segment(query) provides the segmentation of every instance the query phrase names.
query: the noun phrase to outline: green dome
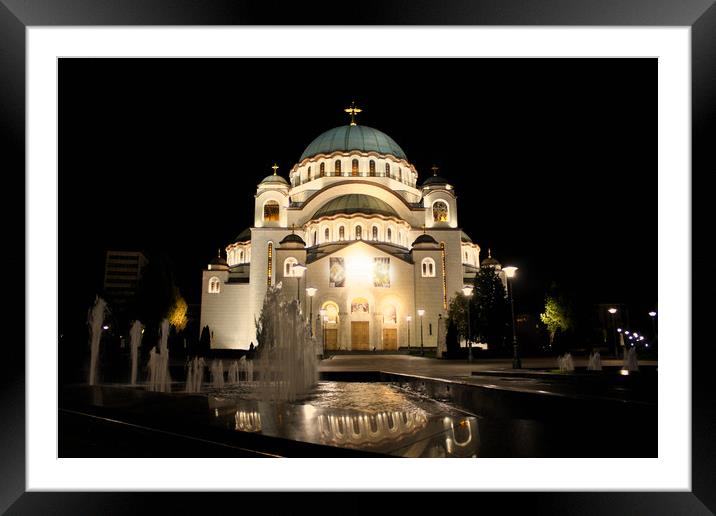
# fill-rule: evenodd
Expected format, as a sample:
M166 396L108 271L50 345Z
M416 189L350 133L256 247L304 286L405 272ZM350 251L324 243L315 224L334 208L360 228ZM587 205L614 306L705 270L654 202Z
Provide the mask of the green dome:
M342 214L349 214L361 213L371 215L375 214L387 216L398 217L397 212L389 205L385 202L377 198L371 196L360 194L347 194L333 199L329 201L316 211L312 218L316 219L321 217Z
M323 133L310 143L301 156L300 161L318 154L329 154L336 151L352 151L373 152L392 155L400 159L407 159L405 153L393 139L381 131L370 127L358 125L348 125L334 128Z

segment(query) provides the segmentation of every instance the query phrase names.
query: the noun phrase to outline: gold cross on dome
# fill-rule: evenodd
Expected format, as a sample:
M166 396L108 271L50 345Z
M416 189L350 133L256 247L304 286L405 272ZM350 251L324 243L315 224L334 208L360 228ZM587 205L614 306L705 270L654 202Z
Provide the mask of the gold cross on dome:
M277 172L276 172L279 167L278 166L275 162L274 164L271 168L273 169L273 175L277 175Z
M432 172L433 170L433 175L435 176L437 175L438 167L435 165L434 164L431 168Z
M355 115L363 111L362 110L362 109L356 107L354 101L352 101L351 106L343 110L347 113L351 115L351 121L350 125L353 126L357 125L355 121Z

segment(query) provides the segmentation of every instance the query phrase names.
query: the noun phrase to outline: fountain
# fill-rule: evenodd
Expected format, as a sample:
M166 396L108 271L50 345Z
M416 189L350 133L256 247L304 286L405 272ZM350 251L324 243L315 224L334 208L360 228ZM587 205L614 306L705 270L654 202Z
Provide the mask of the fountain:
M638 363L636 353L636 347L631 347L628 352L624 353L623 369L631 372L635 372L639 371Z
M211 376L212 386L219 389L224 387L224 372L223 361L214 359L212 362L210 370Z
M169 332L169 322L165 319L161 324L159 347L159 353L154 347L150 352L147 368L149 372L148 390L162 392L171 392L169 368L168 336Z
M227 375L227 382L230 384L235 384L239 382L239 365L238 361L233 361L229 367Z
M574 371L574 364L573 359L570 353L566 353L557 359L560 372L570 372Z
M90 343L90 358L89 385L95 385L98 380L98 366L99 350L104 318L107 311L107 302L97 295L93 308L88 311L88 320Z
M590 355L587 369L591 371L601 371L602 367L600 354L598 351L591 354Z
M300 395L310 391L318 379L318 362L316 341L310 334L310 330L296 301L287 302L281 299L279 287L268 289L264 302L259 330L263 337L257 349L257 357L255 366L258 371L260 396L264 400L294 401Z
M134 320L130 329L130 340L131 362L130 385L135 386L137 383L138 354L143 332L144 331L143 326L139 320Z
M197 393L201 391L202 384L204 373L204 369L206 365L204 359L200 357L195 357L187 362L187 374L185 391L188 393Z

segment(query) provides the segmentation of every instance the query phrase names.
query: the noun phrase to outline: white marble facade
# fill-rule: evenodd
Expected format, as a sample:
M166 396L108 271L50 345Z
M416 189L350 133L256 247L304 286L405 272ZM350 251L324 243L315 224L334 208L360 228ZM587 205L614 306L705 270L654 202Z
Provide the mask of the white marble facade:
M419 185L419 174L393 139L378 130L360 125L347 125L328 130L313 141L289 172L287 181L275 170L256 187L254 223L225 248L225 252L211 261L203 272L200 327L209 326L212 336L211 348L247 349L255 340L255 320L260 312L267 287L281 284L283 295L295 300L298 292L306 319L310 319L315 335L329 349L354 350L392 350L401 347L419 347L422 339L424 347L436 347L441 317L446 317L448 300L473 278L480 263L480 248L459 228L456 195L452 185L433 169ZM307 267L297 278L295 264ZM306 287L316 289L312 298L307 295Z

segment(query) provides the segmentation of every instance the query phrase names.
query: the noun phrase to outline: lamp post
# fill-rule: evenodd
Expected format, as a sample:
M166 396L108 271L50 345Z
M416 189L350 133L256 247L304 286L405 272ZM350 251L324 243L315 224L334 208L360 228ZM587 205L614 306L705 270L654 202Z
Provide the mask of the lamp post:
M306 292L310 300L310 311L309 320L310 336L313 337L313 313L312 309L313 305L313 298L317 291L317 288L311 287L306 288Z
M425 309L418 309L417 312L420 318L420 334L421 338L420 342L421 350L421 356L424 356L423 335L423 317L425 313Z
M617 309L613 307L611 307L607 310L611 315L611 320L613 328L614 334L614 339L615 357L618 358L618 348L617 337L616 328L615 315L617 311Z
M462 289L463 294L466 298L467 304L467 333L468 355L468 362L472 362L472 352L470 336L471 335L470 320L470 299L472 295L474 287L470 285L465 285Z
M322 326L322 357L326 356L325 355L325 349L326 331L327 315L327 311L324 309L320 309L319 312L321 320Z
M292 270L297 279L297 298L299 310L301 306L300 293L300 280L303 274L307 269L305 265L298 263L292 266Z
M509 266L502 269L506 274L510 301L513 337L513 369L521 369L521 362L516 334L516 330L514 312L513 294L512 292L513 288L512 281L518 268L514 266Z
M650 316L652 327L652 329L654 340L655 343L657 340L657 335L655 323L655 317L657 316L657 312L655 311L651 311L647 314Z
M407 315L406 318L407 325L408 339L408 349L410 349L411 342L410 339L410 329L412 318L412 316L411 315Z

